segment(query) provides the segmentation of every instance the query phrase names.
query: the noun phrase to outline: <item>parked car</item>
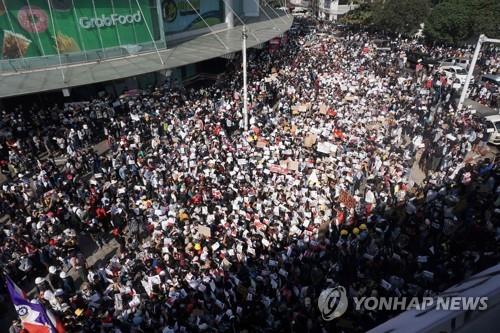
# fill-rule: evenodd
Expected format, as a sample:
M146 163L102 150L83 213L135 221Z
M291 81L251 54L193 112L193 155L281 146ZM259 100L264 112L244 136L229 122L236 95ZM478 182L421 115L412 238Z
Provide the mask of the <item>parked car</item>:
M443 66L438 69L446 75L447 79L452 80L456 79L460 80L460 84L464 84L466 80L467 76L467 72L463 67L457 66Z
M462 58L457 57L453 58L448 58L441 61L440 66L459 66L467 70L470 64L470 59L468 58Z
M498 87L500 87L500 75L496 74L485 74L487 75L483 75L480 80L480 83L483 84L489 83Z
M410 51L408 52L407 53L407 66L414 69L418 63L420 63L425 66L427 67L432 66L437 66L439 63L439 61L433 58L431 55L419 52Z
M489 134L489 138L488 142L494 145L500 145L500 115L490 115L492 116L487 116L485 117L487 129L487 133Z

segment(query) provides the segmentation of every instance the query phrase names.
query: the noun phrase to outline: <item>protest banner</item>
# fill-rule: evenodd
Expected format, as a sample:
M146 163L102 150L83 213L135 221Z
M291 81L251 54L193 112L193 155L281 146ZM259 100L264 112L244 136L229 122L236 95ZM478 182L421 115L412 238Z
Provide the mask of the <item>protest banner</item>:
M314 134L309 134L305 137L304 142L304 146L308 148L313 146L316 142L317 140L317 136Z
M207 238L210 238L211 236L211 229L209 227L205 226L198 226L198 232L203 236Z
M297 161L289 160L288 163L288 170L293 171L298 171L298 169L299 165Z
M326 154L330 154L331 150L331 144L328 142L319 142L317 146L317 151Z
M288 169L286 168L281 167L280 165L272 164L269 166L269 170L274 173L282 174L283 175L287 175L288 173Z
M299 163L296 161L292 160L289 158L286 160L281 160L280 162L280 166L283 168L288 170L289 171L298 171Z
M257 144L256 147L259 148L263 148L267 147L268 143L268 141L262 138L259 138L258 142L257 140Z
M346 191L342 190L339 197L339 201L344 204L347 208L355 208L356 204L356 202L355 198Z
M310 107L310 103L302 103L304 104L297 105L293 105L291 109L292 109L292 114L294 115L298 115L299 113L303 113L307 111Z
M322 104L320 105L320 109L319 113L325 115L328 113L328 106L324 104Z
M355 96L350 95L350 96L343 97L345 98L341 101L345 102L348 101L346 102L351 102L356 100L359 97Z
M367 122L366 127L367 129L372 130L380 128L380 127L382 124L382 123L376 120L375 121L371 121Z

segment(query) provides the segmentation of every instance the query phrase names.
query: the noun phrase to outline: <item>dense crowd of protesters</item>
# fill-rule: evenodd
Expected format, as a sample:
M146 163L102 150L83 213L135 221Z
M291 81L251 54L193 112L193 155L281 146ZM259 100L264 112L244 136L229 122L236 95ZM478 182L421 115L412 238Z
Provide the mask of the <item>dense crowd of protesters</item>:
M33 109L3 111L1 123L9 138L2 143L3 170L12 177L0 190L1 212L9 217L2 226L0 264L15 281L36 278L36 297L63 320L68 332L310 332L363 331L396 314L387 312L349 310L340 320L323 321L316 305L319 294L327 287L343 285L351 296L430 296L499 261L500 183L498 160L482 159L488 135L480 121L469 109L456 112L457 88L434 68L425 68L417 74L405 69L405 41L392 46L391 51L377 52L370 35L350 32L342 40L331 36L332 27L315 26L323 33L305 33L300 23L286 45L274 52L254 50L250 57L250 131L243 131L241 83L238 65L215 85L195 90L156 88L135 96L110 97L50 110ZM82 253L78 235L87 232L100 247L112 237L121 245L117 254L90 267ZM91 146L106 137L111 151L100 156ZM414 175L414 163L424 171L423 180ZM65 157L59 166L57 155Z
M470 92L470 98L484 105L498 109L500 108L500 48L493 48L490 44L490 47L482 51L481 57L479 59L478 63L481 73L485 75L486 79L480 77L473 82Z
M472 80L469 87L469 98L482 104L489 107L496 108L500 107L500 47L495 44L489 44L487 43L483 45L474 69ZM452 65L461 67L468 71L473 57L474 49L475 45L464 46L460 48L437 46L431 46L419 43L413 40L394 41L400 49L406 53L415 53L421 55L428 56L431 62L435 62L433 70L439 70L439 65L443 60L446 66ZM457 63L453 64L448 61L463 61L463 63ZM423 67L423 73L428 68Z

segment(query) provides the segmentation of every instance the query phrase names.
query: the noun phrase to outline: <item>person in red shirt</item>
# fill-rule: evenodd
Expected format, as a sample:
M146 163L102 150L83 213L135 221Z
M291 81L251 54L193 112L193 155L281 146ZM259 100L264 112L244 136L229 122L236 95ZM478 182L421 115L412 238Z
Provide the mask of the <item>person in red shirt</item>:
M95 212L96 214L96 216L99 221L104 221L108 216L107 212L106 211L103 207L98 207Z

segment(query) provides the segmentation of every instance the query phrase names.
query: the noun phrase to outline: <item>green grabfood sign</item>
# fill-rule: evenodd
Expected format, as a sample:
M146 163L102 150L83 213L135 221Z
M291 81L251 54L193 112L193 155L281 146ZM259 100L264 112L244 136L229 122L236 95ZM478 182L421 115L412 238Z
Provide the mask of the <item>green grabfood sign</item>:
M103 49L124 45L135 45L152 41L151 34L155 40L159 40L158 24L152 24L157 18L157 11L155 7L155 0L58 0L0 0L0 39L3 43L1 58L6 59L25 57L35 57L62 54Z

